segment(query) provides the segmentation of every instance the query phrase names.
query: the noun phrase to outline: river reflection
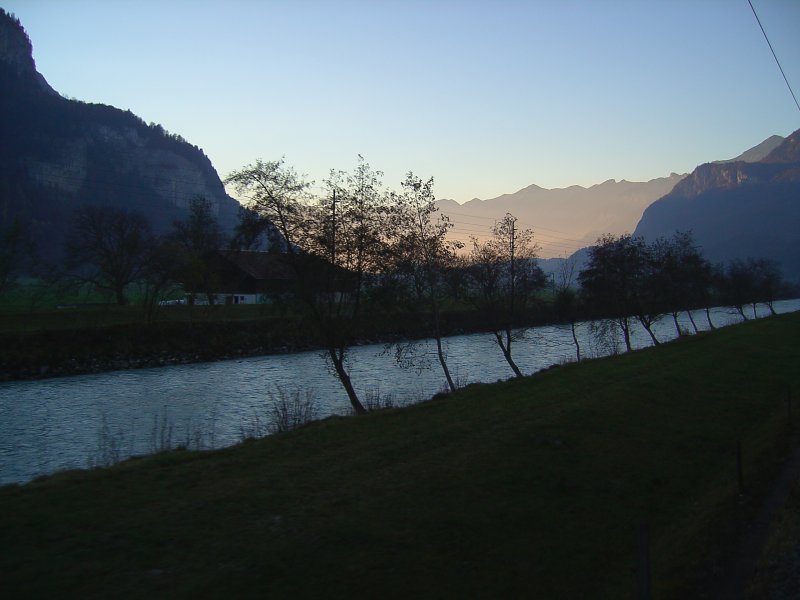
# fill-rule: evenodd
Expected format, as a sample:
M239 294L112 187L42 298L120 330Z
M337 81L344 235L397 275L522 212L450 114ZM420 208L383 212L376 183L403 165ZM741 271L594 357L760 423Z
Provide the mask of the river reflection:
M240 441L256 424L263 425L270 391L312 390L317 401L319 417L350 412L347 397L319 351L207 363L0 384L0 483L25 482L39 475L65 469L80 468L180 444L193 448L223 447ZM414 353L422 360L421 368L400 368L392 352L379 345L354 347L350 354L351 377L360 396L389 396L396 405L425 400L443 389L444 380L435 358L433 343L421 342ZM509 378L512 374L491 334L473 334L447 338L448 366L461 385ZM549 366L575 360L576 352L568 325L530 328L514 348L515 360L526 375ZM580 323L577 330L583 358L597 357L613 351L606 343L598 343L587 323ZM738 322L742 319L725 308L712 310L712 319L716 327ZM675 338L673 319L664 318L654 327L660 341ZM652 344L644 331L634 326L633 344L638 349ZM774 308L781 313L800 309L800 300L777 302ZM700 329L709 328L703 311L693 314ZM693 330L684 314L681 323L684 330ZM767 308L759 306L759 317L766 316Z

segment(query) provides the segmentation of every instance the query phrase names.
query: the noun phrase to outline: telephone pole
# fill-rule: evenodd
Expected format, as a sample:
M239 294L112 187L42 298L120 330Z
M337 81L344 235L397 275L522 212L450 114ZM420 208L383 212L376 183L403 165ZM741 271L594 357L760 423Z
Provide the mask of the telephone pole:
M331 265L335 264L336 246L336 201L337 203L336 195L336 191L335 187L333 191L332 210L332 228L331 251Z

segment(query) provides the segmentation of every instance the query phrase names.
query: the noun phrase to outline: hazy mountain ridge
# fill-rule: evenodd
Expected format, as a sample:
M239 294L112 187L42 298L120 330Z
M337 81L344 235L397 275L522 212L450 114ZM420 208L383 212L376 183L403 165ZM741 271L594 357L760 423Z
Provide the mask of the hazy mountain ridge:
M437 204L444 215L448 215L454 224L453 237L468 238L461 232L475 231L474 218L478 219L486 233L494 220L499 220L508 211L519 219L520 227L530 227L537 235L537 226L542 228L537 237L544 257L570 254L582 244L591 244L603 233L624 233L632 230L646 207L655 200L669 192L685 176L673 173L669 177L658 178L645 182L618 181L611 179L587 188L577 185L564 188L547 189L536 185L531 185L512 194L506 194L487 200L474 199L461 205L451 200L440 200ZM470 223L471 216L474 224L463 226L459 223Z
M0 10L0 115L0 199L3 219L18 217L29 223L44 255L57 255L73 211L83 203L105 204L138 209L150 219L156 231L168 230L173 220L186 216L189 200L202 195L209 201L224 227L230 230L238 220L239 203L227 195L216 171L203 151L154 124L148 125L132 113L109 106L65 99L56 93L36 70L30 41L18 20Z
M713 164L719 164L739 162L759 162L766 158L769 154L783 142L785 138L778 135L772 135L764 141L742 153L733 159L713 161Z
M648 240L669 236L676 230L690 230L708 258L713 261L726 261L735 258L758 257L770 258L779 262L788 278L800 280L800 158L800 129L786 138L759 162L708 163L698 167L669 193L646 209L634 233Z

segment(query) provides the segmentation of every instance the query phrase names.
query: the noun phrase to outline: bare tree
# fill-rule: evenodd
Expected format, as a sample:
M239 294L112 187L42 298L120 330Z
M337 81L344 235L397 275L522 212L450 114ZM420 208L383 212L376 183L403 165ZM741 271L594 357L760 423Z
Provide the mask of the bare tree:
M749 320L744 310L748 304L753 303L756 296L756 289L755 272L746 261L739 259L734 259L727 264L722 282L723 289L723 293L727 303L741 316L743 320Z
M447 272L454 267L456 260L456 251L464 246L459 242L446 240L452 225L445 215L435 216L438 211L433 190L433 178L424 181L409 172L402 184L403 193L396 197L392 216L392 254L394 269L410 283L416 299L428 316L430 334L436 343L437 357L451 392L456 390L456 385L448 367L442 338L441 319L441 305L447 292ZM402 365L404 345L399 345L396 356Z
M146 322L152 322L164 293L176 283L178 274L176 270L175 257L181 251L176 246L175 242L167 238L159 238L154 240L145 257L142 274L143 305Z
M247 211L243 220L243 229L248 232L251 238L266 234L271 249L278 249L293 255L297 248L301 247L310 234L308 227L308 212L312 199L309 192L310 184L291 167L286 165L283 158L276 161L264 161L260 159L254 163L230 174L225 180L225 184L233 185L238 194L246 200L245 207Z
M329 194L319 200L309 219L312 229L307 241L308 251L319 259L328 259L330 266L315 274L314 280L323 284L323 291L306 297L327 347L327 356L333 369L343 385L355 412L359 414L366 412L352 384L346 362L348 352L367 307L367 293L370 277L379 271L385 258L388 244L389 197L382 185L382 172L373 170L360 155L354 172L332 171L325 184Z
M643 265L645 264L644 243L641 238L633 238L629 235L616 236L608 234L598 238L596 245L590 248L588 264L580 273L578 277L584 302L593 307L595 315L612 319L622 333L627 351L632 350L630 331L630 317L640 312L640 293L643 277Z
M678 337L683 334L678 321L679 313L684 309L696 333L698 329L693 317L691 310L705 302L711 282L711 267L694 242L690 232L676 232L671 239L658 238L651 246L651 259L654 264L652 280L650 284L661 303L672 316Z
M560 322L565 322L570 324L572 340L576 350L576 360L581 361L581 349L576 330L576 320L578 297L577 291L574 286L576 274L575 273L576 264L574 259L566 259L561 263L559 271L554 275L554 301L556 316Z
M314 199L308 192L309 185L281 160L269 162L259 161L231 174L226 180L242 195L248 199L247 207L262 219L264 226L273 225L282 237L281 243L296 278L295 295L307 309L325 346L325 355L344 388L355 412L360 414L366 412L351 381L347 365L347 356L365 310L370 279L379 269L386 255L388 220L387 194L383 190L380 172L373 170L361 156L354 172L332 171L325 183L326 195Z
M516 227L517 219L508 212L503 219L494 225L491 238L483 243L472 237L472 249L470 254L471 274L475 289L474 300L481 311L488 316L496 341L509 365L516 376L521 377L522 373L513 358L512 345L521 335L518 319L535 291L544 286L545 276L535 263L538 249L530 229L520 230Z
M773 317L777 314L774 308L774 302L785 287L785 283L783 277L780 266L776 261L769 259L762 258L747 261L754 273L754 282L755 292L753 301L755 314L755 303L760 302L766 305Z
M784 284L780 268L777 262L767 259L759 259L749 258L745 260L739 259L732 260L728 263L721 281L721 286L725 300L744 320L748 320L744 309L747 305L751 305L754 319L757 315L756 308L758 303L764 303L774 316L774 302Z
M219 285L219 275L217 267L217 258L219 252L225 244L225 237L209 202L204 197L196 197L190 202L188 219L173 222L173 230L169 237L175 248L176 275L193 300L197 294L204 294L209 304L214 304Z
M147 254L153 242L147 219L139 213L115 207L86 205L77 210L74 223L66 241L66 268L75 280L93 285L96 289L109 291L113 294L118 305L128 304L126 292L129 285L141 279Z
M20 276L32 271L36 262L36 247L27 225L17 217L0 226L0 294L4 294L15 287Z

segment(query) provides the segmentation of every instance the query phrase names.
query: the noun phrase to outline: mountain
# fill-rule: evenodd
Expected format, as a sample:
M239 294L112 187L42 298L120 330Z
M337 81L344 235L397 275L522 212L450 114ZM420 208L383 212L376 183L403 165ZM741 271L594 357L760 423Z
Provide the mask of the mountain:
M147 216L156 232L167 231L174 220L186 217L189 201L198 196L205 197L225 230L230 231L238 221L239 203L227 195L216 171L202 150L155 124L147 124L133 113L102 104L91 104L64 98L54 91L36 69L30 40L17 19L0 8L0 188L0 224L16 217L28 224L42 254L49 259L58 256L67 228L76 208L85 203L109 205L139 210Z
M784 141L784 137L777 135L772 135L764 141L734 158L726 160L714 161L714 164L720 164L738 162L759 162L765 158Z
M489 200L474 199L461 205L451 200L442 200L437 203L443 215L448 215L453 224L452 237L466 242L470 235L480 234L487 235L494 221L501 219L507 211L519 219L520 227L533 229L537 241L542 247L540 254L545 257L569 255L578 248L594 243L599 236L605 233L619 234L631 231L647 206L670 191L685 175L674 174L644 182L616 181L612 179L590 187L575 186L547 190L534 184L512 194L505 194Z
M789 136L758 162L748 163L743 161L705 164L698 167L669 193L646 209L634 232L649 241L661 236L670 236L676 230L690 230L708 258L715 262L724 262L735 258L758 257L774 259L782 265L785 277L800 281L800 129Z

